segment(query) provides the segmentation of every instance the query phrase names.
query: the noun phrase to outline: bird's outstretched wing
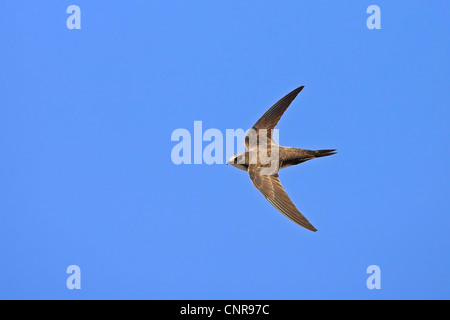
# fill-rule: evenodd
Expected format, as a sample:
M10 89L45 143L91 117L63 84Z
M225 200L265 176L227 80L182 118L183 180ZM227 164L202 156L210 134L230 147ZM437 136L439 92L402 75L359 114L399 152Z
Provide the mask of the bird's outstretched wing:
M271 138L271 129L274 129L275 127L286 110L299 93L305 86L300 86L286 95L276 103L255 123L251 129L252 130L258 134L260 129L267 129L267 135L270 140ZM251 150L249 148L250 132L245 139L245 143L247 150Z
M256 165L250 165L248 169L250 178L255 186L275 208L288 218L299 225L314 232L318 230L300 213L291 200L284 189L279 179L278 174L270 175L265 175L260 172L261 168Z

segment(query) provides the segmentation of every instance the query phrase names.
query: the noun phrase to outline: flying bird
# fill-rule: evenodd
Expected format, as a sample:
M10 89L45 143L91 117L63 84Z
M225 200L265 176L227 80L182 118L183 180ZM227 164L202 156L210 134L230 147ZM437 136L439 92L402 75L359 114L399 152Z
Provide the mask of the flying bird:
M303 215L296 207L284 189L279 179L278 171L289 166L296 165L311 159L332 155L336 153L336 149L311 150L279 146L273 138L274 129L285 111L304 87L305 86L301 86L289 93L272 106L254 125L249 131L245 138L245 144L247 152L237 154L230 158L227 163L241 170L247 171L251 180L254 185L275 208L288 218L297 224L307 229L315 232L317 230Z

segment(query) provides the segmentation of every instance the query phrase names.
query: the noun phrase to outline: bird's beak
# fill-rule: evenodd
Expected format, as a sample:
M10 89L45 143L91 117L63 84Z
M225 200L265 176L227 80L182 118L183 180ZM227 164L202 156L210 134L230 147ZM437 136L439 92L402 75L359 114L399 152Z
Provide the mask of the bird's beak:
M231 161L227 161L226 164L227 165L231 163Z

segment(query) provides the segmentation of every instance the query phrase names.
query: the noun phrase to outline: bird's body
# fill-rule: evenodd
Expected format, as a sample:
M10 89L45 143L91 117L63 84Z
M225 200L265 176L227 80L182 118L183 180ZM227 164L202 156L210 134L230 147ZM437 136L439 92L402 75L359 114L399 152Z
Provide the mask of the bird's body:
M335 149L317 150L312 150L302 149L290 147L279 147L279 162L278 166L279 170L286 168L290 166L299 164L308 160L320 157L331 155L335 153ZM238 162L237 164L229 163L241 170L248 171L249 164L250 152L247 151L234 156L232 157L241 156L245 158L245 162L240 164Z
M280 146L274 141L272 136L274 128L285 111L298 94L303 88L303 86L294 90L281 99L264 114L250 130L246 137L245 142L247 152L240 153L233 156L227 163L232 165L237 168L248 172L251 180L255 186L266 198L274 207L294 222L307 229L313 231L317 230L300 212L292 202L280 183L278 176L279 170L290 166L299 164L308 160L320 157L328 156L336 153L335 149L317 150L309 150L290 147L284 147Z

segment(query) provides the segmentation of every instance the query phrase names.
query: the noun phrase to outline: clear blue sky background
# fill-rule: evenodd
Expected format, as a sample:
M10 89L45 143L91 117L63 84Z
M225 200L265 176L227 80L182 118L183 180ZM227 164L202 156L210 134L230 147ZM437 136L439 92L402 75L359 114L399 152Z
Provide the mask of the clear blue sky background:
M2 1L0 20L0 298L79 299L118 298L149 299L346 299L450 298L449 125L449 1L440 1L246 1L11 1ZM301 84L306 86L279 122L281 144L312 149L337 148L340 153L281 171L281 181L300 211L319 229L315 234L299 227L278 213L256 190L245 172L223 165L174 165L171 160L171 132L179 127L192 131L195 119L203 121L203 129L248 128L278 99ZM81 267L81 290L66 289L66 267L75 263ZM381 31L366 28L367 7L373 3L381 6ZM73 3L81 6L81 30L66 29L67 7ZM373 264L381 267L381 290L366 289L367 267Z

